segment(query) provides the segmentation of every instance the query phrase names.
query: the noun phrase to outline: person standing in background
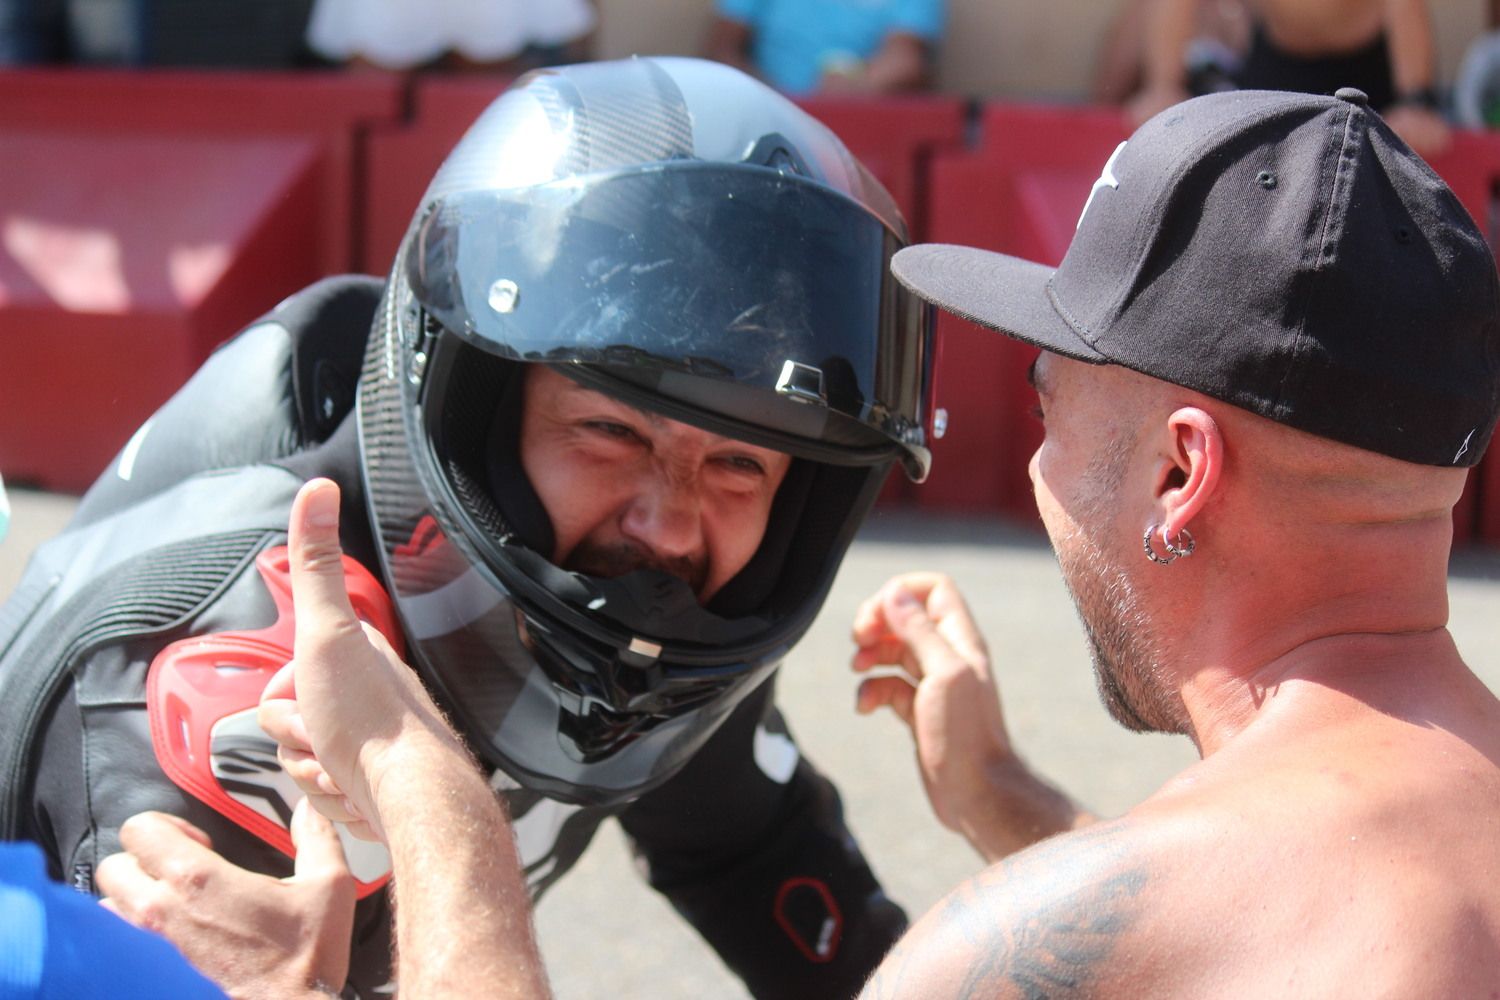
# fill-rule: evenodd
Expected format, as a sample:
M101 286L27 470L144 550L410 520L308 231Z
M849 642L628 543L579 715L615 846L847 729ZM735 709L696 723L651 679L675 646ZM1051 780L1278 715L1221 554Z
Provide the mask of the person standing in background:
M1283 90L1327 95L1344 86L1359 88L1369 97L1369 104L1420 155L1440 154L1449 144L1449 129L1438 111L1435 46L1430 14L1425 0L1351 0L1314 4L1293 0L1246 0L1253 24L1249 46L1234 82L1242 89ZM1199 0L1157 0L1147 23L1145 87L1128 106L1133 122L1138 123L1189 97L1183 56L1194 31Z
M432 68L518 73L541 66L585 61L592 57L592 41L599 17L589 0L411 0L315 0L307 32L308 45L318 54L333 61L393 70Z
M936 49L945 27L945 0L718 0L704 47L705 56L755 74L785 93L888 93L921 89L932 84Z

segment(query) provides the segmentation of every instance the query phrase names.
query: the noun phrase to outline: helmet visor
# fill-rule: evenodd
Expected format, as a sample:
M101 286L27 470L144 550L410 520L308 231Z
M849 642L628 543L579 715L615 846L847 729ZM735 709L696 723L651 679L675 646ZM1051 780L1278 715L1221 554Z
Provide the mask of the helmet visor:
M519 191L467 191L439 200L420 223L408 277L420 303L445 327L487 351L515 360L602 365L709 412L815 441L830 438L829 414L843 414L889 455L896 445L920 447L926 346L919 305L891 277L886 264L901 241L860 205L813 181L761 167L676 163L629 172L559 181ZM792 405L765 405L779 396Z

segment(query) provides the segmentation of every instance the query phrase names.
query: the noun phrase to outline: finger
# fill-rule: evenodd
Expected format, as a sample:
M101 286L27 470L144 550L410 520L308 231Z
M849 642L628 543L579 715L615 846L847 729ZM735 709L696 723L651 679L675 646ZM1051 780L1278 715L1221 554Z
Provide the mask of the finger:
M349 878L350 874L342 844L333 823L304 798L294 809L290 829L295 852L294 877L300 879Z
M903 587L897 587L886 593L884 603L886 617L895 635L909 647L914 656L913 673L918 679L936 672L964 665L964 660L939 630L922 601L911 591Z
M270 700L295 700L295 666L294 662L288 662L274 674L263 690L261 697L262 702Z
M312 750L310 735L296 701L285 699L263 699L257 708L257 722L263 731L282 747L305 752Z
M880 666L904 666L909 654L909 649L903 641L892 636L856 650L851 662L852 669L857 672L864 672Z
M95 872L95 882L99 891L111 901L111 908L132 923L138 923L136 915L138 909L156 896L159 891L157 881L144 871L135 857L129 853L121 852L107 856L101 860Z
M305 794L305 799L313 809L332 822L350 824L361 822L363 818L352 806L348 799L341 794L331 795L318 792Z
M314 479L303 485L293 503L289 519L289 557L296 625L296 648L300 650L330 637L359 631L358 622L347 594L338 529L339 507L339 488L329 479Z
M947 577L941 574L923 571L904 574L891 578L873 595L862 603L854 618L854 640L857 645L863 646L882 640L891 630L886 618L886 603L890 594L901 589L914 594L919 601L924 601L935 588L949 582Z
M910 726L913 719L913 709L916 691L914 685L906 678L890 675L865 679L859 686L856 699L856 711L860 714L869 714L881 707L889 707Z
M987 646L972 613L956 585L951 580L945 580L931 591L925 600L926 609L940 633L961 656L971 663L977 665L988 662Z
M278 762L283 770L305 794L344 795L343 791L314 754L282 748L277 751Z
M373 825L363 820L344 822L344 828L355 838L364 841L383 844L385 840L381 833L375 829Z
M855 613L852 625L852 638L856 645L863 646L877 642L887 635L889 630L884 622L882 604L882 590L862 601Z
M195 872L201 873L221 860L218 855L160 812L143 812L129 817L118 830L121 847L137 860L142 871L156 879L193 880Z
M180 817L166 813L152 813L156 816L178 828L183 834L199 843L207 849L213 850L212 840L209 835L199 827Z

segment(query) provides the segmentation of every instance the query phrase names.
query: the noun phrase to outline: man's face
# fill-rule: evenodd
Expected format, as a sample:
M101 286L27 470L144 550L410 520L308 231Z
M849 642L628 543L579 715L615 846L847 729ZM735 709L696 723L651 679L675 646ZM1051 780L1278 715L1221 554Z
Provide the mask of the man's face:
M1118 369L1090 365L1044 353L1031 371L1047 433L1029 466L1037 504L1087 635L1101 697L1110 714L1125 727L1138 731L1173 730L1176 724L1161 666L1160 626L1143 607L1136 579L1142 567L1152 569L1140 549L1140 538L1150 513L1137 500L1150 494L1148 485L1140 481L1137 438L1138 400L1132 399L1130 378Z
M791 463L789 455L726 438L632 407L582 386L544 366L527 366L520 438L521 464L553 525L557 545L551 560L564 568L600 577L615 577L639 568L655 568L686 580L703 604L746 565L761 543L774 496Z

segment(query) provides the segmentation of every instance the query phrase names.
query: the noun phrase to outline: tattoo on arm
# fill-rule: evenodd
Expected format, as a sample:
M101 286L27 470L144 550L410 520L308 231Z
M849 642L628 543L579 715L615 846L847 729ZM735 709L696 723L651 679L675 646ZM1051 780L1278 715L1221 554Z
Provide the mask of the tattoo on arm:
M891 951L862 995L869 1000L946 995L961 997L993 996L1048 1000L1089 995L1096 975L1113 950L1119 936L1130 928L1139 910L1137 898L1149 877L1145 862L1126 853L1117 835L1122 825L1116 821L1047 840L986 870L951 893ZM942 994L937 993L934 973L941 973Z

